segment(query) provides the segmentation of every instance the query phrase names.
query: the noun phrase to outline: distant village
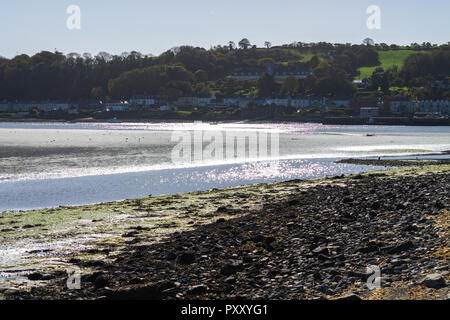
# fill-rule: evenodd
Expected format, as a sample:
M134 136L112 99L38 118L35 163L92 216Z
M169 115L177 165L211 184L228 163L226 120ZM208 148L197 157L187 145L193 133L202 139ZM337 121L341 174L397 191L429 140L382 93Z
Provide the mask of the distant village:
M139 114L153 114L162 116L179 112L186 114L194 111L198 113L211 111L229 110L246 111L258 109L271 111L271 116L290 115L307 111L321 111L333 114L333 111L338 111L354 118L371 120L381 117L385 118L389 117L396 118L400 117L434 119L450 119L450 100L412 100L403 96L379 98L366 97L346 98L330 98L313 96L301 97L284 96L265 99L249 96L219 98L212 94L207 95L200 95L184 96L173 102L169 102L160 97L139 95L133 96L125 101L116 101L87 103L43 102L0 103L0 117L8 119L20 119L33 117L56 118L67 118L72 119L97 115L105 119L115 117L119 118L128 114L132 114L139 119Z
M254 95L223 97L218 97L213 93L187 95L183 96L172 102L159 96L135 95L126 100L116 101L93 101L82 103L54 102L0 102L0 119L24 119L29 118L62 119L71 120L92 117L96 119L152 119L192 119L203 114L226 114L221 120L235 120L240 118L226 116L232 114L240 114L242 119L304 120L325 120L337 119L346 124L345 119L352 119L351 123L389 123L398 123L399 119L413 119L450 120L450 103L449 99L425 100L412 100L405 96L360 96L333 98L317 96L275 96L268 98L262 98ZM284 79L291 77L298 79L304 79L314 73L310 70L291 72L274 72L274 70L265 70L276 79ZM232 75L232 78L242 80L255 80L260 78L265 72L239 72ZM352 84L355 88L363 89L372 86L370 77L359 80L354 80Z

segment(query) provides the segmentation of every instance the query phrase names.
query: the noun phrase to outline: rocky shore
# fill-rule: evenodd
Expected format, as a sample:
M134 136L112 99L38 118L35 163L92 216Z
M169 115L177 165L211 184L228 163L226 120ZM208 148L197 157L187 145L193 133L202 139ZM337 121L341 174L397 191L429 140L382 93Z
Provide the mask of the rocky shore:
M0 294L6 299L425 299L449 299L450 217L450 165L442 165L438 168L431 166L394 173L382 172L324 179L313 184L302 181L292 181L274 185L266 185L257 206L243 206L255 201L245 188L234 190L225 203L211 207L209 212L210 222L196 225L186 231L176 231L157 241L149 241L153 230L143 223L120 235L127 243L119 250L106 242L91 250L89 258L73 258L67 261L82 269L81 290L67 290L67 275L64 271L36 272L27 276L31 280L39 281L40 285L26 290L4 290ZM381 288L369 290L367 282L371 274L367 272L367 266L378 266L381 272ZM140 200L140 210L146 210L146 200ZM196 215L194 206L189 215Z

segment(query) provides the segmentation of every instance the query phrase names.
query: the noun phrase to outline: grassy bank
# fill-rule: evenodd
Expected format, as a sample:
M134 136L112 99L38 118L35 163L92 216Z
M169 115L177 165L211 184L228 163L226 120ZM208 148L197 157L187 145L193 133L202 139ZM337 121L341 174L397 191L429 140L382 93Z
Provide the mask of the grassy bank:
M380 67L384 69L385 71L394 66L397 66L399 71L402 68L407 57L413 54L417 54L419 53L424 54L428 54L433 51L429 51L411 50L403 49L401 50L396 50L378 51L380 64L379 66L371 67L363 67L358 69L361 75L355 78L362 79L366 77L371 77L373 72L376 68Z

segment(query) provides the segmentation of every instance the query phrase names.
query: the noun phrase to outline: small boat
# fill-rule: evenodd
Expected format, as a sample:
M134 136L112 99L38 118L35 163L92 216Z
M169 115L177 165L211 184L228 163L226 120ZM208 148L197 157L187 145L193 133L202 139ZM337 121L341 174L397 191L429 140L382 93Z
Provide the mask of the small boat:
M114 118L108 121L108 123L123 123L115 117Z

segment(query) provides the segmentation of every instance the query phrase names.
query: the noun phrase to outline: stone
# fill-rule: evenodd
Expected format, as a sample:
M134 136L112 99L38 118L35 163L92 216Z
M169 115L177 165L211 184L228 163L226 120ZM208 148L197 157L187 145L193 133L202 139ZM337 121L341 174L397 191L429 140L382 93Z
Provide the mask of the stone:
M108 286L109 285L109 281L105 276L101 275L100 275L95 279L94 284L94 288L97 289L103 288Z
M236 279L232 276L229 277L224 280L224 283L230 284L234 284L236 281Z
M203 294L207 292L209 289L206 285L202 284L200 285L198 285L189 287L188 292L188 294L193 295Z
M34 272L36 273L29 274L27 277L28 279L32 281L36 281L43 280L44 276L40 273L38 272Z
M192 264L195 260L195 256L194 254L189 252L186 252L177 257L176 261L178 262L176 263L187 265Z
M174 252L169 252L168 254L167 252L166 258L169 262L170 261L176 260L177 256Z
M230 262L226 264L221 268L220 272L222 275L229 276L237 272L242 268L243 264L242 260L231 260Z
M419 284L423 285L429 288L438 289L445 287L446 287L446 282L442 274L438 273L433 273L435 274L430 274L428 275L419 282Z
M398 244L391 246L385 247L384 246L383 251L387 251L388 253L393 254L400 253L409 249L413 247L414 246L412 242L413 241L408 240L407 241L403 241Z
M146 284L148 285L134 286L121 288L108 294L107 297L110 300L161 300L161 291L158 285L152 284Z
M342 297L336 299L336 300L341 301L359 301L364 300L361 297L355 294L351 293L351 294L346 295Z

